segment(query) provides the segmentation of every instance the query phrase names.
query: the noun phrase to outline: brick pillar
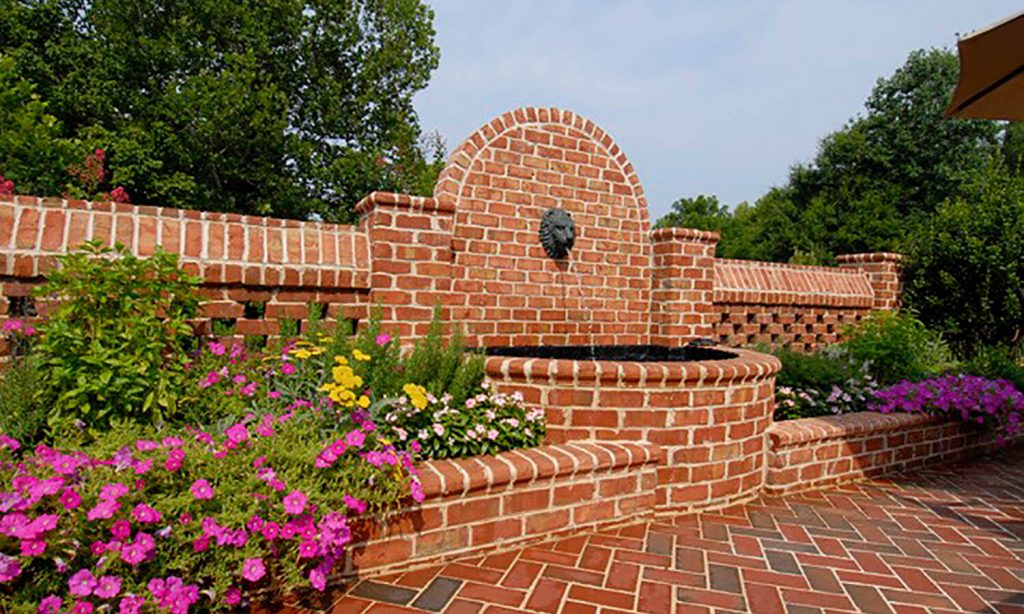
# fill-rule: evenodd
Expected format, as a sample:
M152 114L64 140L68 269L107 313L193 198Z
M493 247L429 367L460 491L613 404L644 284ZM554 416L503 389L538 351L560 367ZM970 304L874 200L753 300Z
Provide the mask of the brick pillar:
M673 346L680 346L697 337L713 337L714 254L719 237L718 233L684 228L664 228L655 230L651 234L653 249L651 311L651 343Z
M874 292L874 298L873 309L882 310L893 310L899 307L901 291L901 269L902 255L894 253L878 252L874 253L847 254L837 256L837 261L841 268L856 270L863 272L867 277Z
M452 293L451 266L452 259L451 238L454 207L431 198L381 192L373 192L358 203L355 210L360 217L358 228L367 235L370 251L370 308L375 310L379 304L382 311L382 320L389 330L395 330L406 339L425 334L435 305L440 303L444 309L443 318L448 321L448 307L456 296Z

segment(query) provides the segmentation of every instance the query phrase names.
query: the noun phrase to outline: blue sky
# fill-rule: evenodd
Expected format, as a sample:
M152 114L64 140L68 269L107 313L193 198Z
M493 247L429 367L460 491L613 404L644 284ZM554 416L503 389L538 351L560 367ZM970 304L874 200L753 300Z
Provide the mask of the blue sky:
M500 113L521 106L557 106L588 116L613 135L637 168L655 218L667 212L675 198L712 193L728 204L755 200L772 186L784 183L791 164L813 158L819 140L859 112L877 78L890 75L915 48L954 47L957 33L967 33L1021 10L1019 0L888 0L866 1L814 0L755 1L589 0L432 0L441 62L428 87L414 98L423 128L444 134L450 150L481 125Z

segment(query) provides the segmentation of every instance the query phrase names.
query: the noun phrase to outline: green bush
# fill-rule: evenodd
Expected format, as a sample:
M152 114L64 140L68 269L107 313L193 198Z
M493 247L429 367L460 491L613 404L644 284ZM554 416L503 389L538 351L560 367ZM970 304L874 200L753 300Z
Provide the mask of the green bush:
M878 385L868 369L869 363L855 360L842 345L832 345L814 352L802 353L783 348L765 348L782 361L782 368L777 377L775 421L840 414L866 410L872 393Z
M1017 390L1024 391L1024 367L1021 363L1020 351L1002 346L988 346L977 349L972 357L963 363L961 370L965 373L982 377L993 380L1003 379L1009 381Z
M1002 345L1018 349L1024 339L1024 175L1014 176L997 164L970 186L965 197L946 202L911 238L905 270L905 300L928 326L941 332L961 358L970 358L983 347Z
M34 444L42 439L46 429L48 408L41 400L38 394L43 377L38 358L34 356L13 357L0 373L0 433L9 435L25 443Z
M893 384L903 380L917 380L941 374L955 365L951 352L939 334L926 328L924 324L910 313L879 311L871 314L855 326L848 328L843 334L844 340L842 346L855 363L868 363L871 374L882 384Z
M137 258L120 245L113 249L90 243L81 250L58 258L61 267L52 273L39 293L57 304L40 327L40 338L36 345L42 376L40 398L50 407L49 422L53 427L79 421L96 430L108 427L115 418L154 424L174 416L185 384L186 340L194 334L186 319L195 315L198 307L197 280L178 269L176 256L160 252L149 258Z
M815 352L798 352L784 348L766 348L761 350L774 354L782 362L782 368L776 378L777 385L801 389L814 389L827 390L863 373L866 367L863 363L858 364L842 346L834 345Z

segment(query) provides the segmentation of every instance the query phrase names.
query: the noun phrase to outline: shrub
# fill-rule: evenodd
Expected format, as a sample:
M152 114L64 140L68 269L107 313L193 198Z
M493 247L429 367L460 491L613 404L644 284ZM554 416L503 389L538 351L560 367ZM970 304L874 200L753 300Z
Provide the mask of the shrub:
M928 329L914 316L905 312L878 311L871 314L858 324L844 332L845 341L841 344L856 363L869 363L869 371L881 384L892 384L905 379L915 380L940 374L953 366L952 355L940 335Z
M785 348L767 348L767 351L779 358L783 366L776 379L778 385L792 388L803 389L829 390L834 386L863 375L868 367L863 363L857 363L843 347L838 345L832 345L814 352L798 352Z
M240 602L244 593L263 588L287 590L308 584L323 591L326 577L343 558L353 517L383 510L408 494L423 500L409 456L381 443L370 420L323 420L312 411L251 415L219 437L200 431L162 431L121 422L86 446L70 444L59 450L42 446L18 459L9 455L19 444L8 438L0 438L0 479L7 490L0 495L8 512L0 521L0 610L22 612L93 611L91 607L124 612L153 611L228 610Z
M122 246L106 249L98 243L87 243L81 251L58 257L60 268L51 273L40 294L56 302L56 308L40 326L40 339L36 345L43 377L40 393L51 408L49 417L51 424L66 424L78 420L95 429L103 429L119 418L142 422L159 422L174 415L184 382L186 355L183 343L193 332L186 319L195 315L199 302L196 287L199 282L178 269L176 256L159 252L150 258L138 259Z
M971 358L981 347L997 345L1019 348L1024 338L1024 176L1014 177L999 165L994 165L967 190L967 196L944 203L910 239L904 276L906 304L913 308L927 325L941 332L961 358Z
M1004 346L988 346L978 348L973 357L962 364L962 372L990 379L1004 379L1010 382L1018 390L1024 391L1024 368L1021 364L1018 351Z
M1001 439L1018 434L1021 429L1021 419L1024 414L1024 395L1006 380L992 380L980 377L960 374L943 376L916 382L904 381L876 393L870 409L883 413L906 412L950 416L971 424L976 424L996 431Z

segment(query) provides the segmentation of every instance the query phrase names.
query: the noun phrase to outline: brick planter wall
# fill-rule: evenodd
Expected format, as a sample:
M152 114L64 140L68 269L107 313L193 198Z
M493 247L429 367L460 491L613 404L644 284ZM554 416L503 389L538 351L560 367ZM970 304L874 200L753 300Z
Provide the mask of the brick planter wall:
M774 375L781 364L773 357L737 349L738 358L718 361L649 363L559 360L491 357L486 363L488 377L500 391L521 393L528 403L544 407L548 423L548 440L555 443L570 441L642 441L660 445L665 450L665 463L658 471L658 507L663 510L694 510L725 505L757 494L762 487L765 461L765 431L770 426L774 403Z
M420 506L408 501L409 506L390 515L387 524L360 527L355 531L351 558L347 562L345 573L380 571L399 563L404 570L417 563L432 563L462 556L552 539L569 534L650 519L654 511L657 467L663 458L659 447L642 443L581 442L508 452L492 456L455 460L430 461L419 464L426 499Z
M957 461L996 449L994 436L975 427L921 414L886 414L864 412L855 414L793 420L776 423L767 432L770 441L765 489L769 493L777 494L822 488L867 477L905 470L926 465Z

